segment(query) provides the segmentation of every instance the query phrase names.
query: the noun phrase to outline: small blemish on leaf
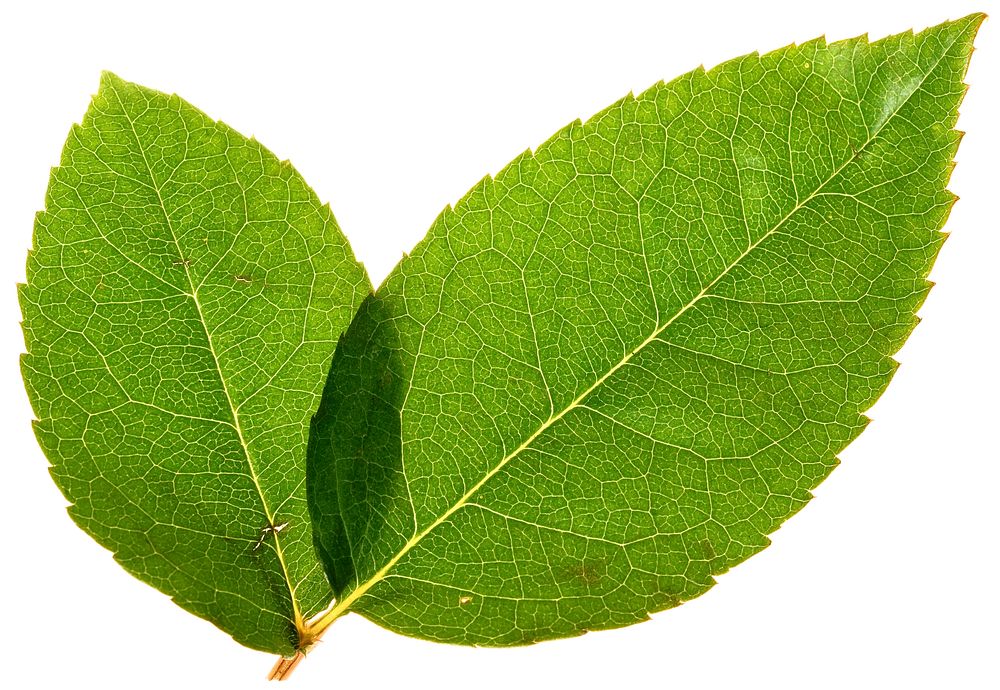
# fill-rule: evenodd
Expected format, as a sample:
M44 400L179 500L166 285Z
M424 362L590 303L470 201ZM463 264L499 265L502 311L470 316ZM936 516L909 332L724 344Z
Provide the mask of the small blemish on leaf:
M566 570L567 575L572 579L581 582L586 585L593 585L603 580L607 572L607 565L604 561L595 559L588 559L574 565L569 566Z
M237 274L232 276L235 282L248 284L252 282L252 277L248 275L244 274Z
M473 601L473 596L464 595L459 597L459 606L465 606L469 604Z
M706 560L710 560L714 559L717 555L713 546L709 539L706 538L701 541L701 547L704 556Z

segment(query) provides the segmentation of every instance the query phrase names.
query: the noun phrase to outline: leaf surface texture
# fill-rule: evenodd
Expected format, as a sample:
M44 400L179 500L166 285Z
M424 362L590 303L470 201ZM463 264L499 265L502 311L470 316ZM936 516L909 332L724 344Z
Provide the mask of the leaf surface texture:
M719 575L765 547L770 533L808 501L812 490L837 465L837 454L865 428L865 412L884 390L897 366L892 358L914 326L953 197L945 188L960 135L953 130L974 34L983 17L977 16L879 40L814 41L692 72L611 105L585 123L575 122L479 184L438 218L424 239L365 304L338 348L309 442L309 500L318 546L339 601L331 617L352 610L403 634L462 644L513 645L631 624L704 593Z
M74 519L134 575L173 597L179 605L213 622L247 646L282 654L294 652L303 619L327 606L332 594L313 549L304 485L308 420L315 408L336 342L371 286L332 215L288 163L177 97L136 86L107 73L81 125L73 127L47 192L46 209L38 215L25 285L20 290L27 349L21 367L36 416L36 434Z

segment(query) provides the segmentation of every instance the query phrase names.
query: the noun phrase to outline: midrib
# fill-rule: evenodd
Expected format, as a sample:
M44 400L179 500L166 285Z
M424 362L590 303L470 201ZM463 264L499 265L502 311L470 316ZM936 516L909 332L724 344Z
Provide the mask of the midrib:
M734 260L715 278L708 283L686 304L664 323L656 327L651 334L561 411L553 415L513 451L506 456L453 504L450 508L428 526L410 539L390 560L369 579L359 585L331 607L310 620L309 626L314 636L318 635L335 620L349 611L351 606L374 586L388 575L395 566L425 537L468 503L480 489L540 436L568 413L579 406L589 395L629 362L632 358L660 336L667 328L708 294L711 289L763 242L780 230L794 215L813 199L869 146L887 125L922 87L956 42L957 37L946 47L912 90L857 150L812 192Z
M199 322L205 335L226 402L233 419L233 426L246 459L250 477L257 491L268 526L274 526L274 516L269 506L244 435L237 406L233 402L210 331L206 322L195 285L164 202L161 192L133 122L120 95L114 90L122 110L123 116L129 124L137 147L149 175L152 187L156 194L159 206L172 239L185 274L190 290L187 294L192 300L197 312ZM274 542L274 546L284 581L288 589L293 612L293 623L301 640L305 630L305 624L296 595L295 590L279 540L279 533L273 530L269 533Z

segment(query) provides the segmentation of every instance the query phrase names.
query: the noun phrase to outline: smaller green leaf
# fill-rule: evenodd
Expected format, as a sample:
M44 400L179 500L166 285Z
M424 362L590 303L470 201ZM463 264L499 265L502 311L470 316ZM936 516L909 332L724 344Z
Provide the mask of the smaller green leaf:
M814 41L696 71L621 100L584 123L571 124L480 183L439 216L426 237L363 306L337 350L309 441L309 503L320 553L339 600L317 628L352 610L403 634L460 644L515 645L626 625L705 593L717 576L767 546L768 536L810 499L810 491L836 467L838 453L865 428L864 412L884 390L897 366L892 358L914 326L953 197L945 188L960 137L954 127L973 39L983 15L879 40Z
M179 605L211 621L247 646L288 656L298 648L307 618L327 606L332 594L315 557L304 489L307 428L337 339L372 286L330 212L288 163L180 99L105 75L82 124L72 128L37 221L25 284L20 289L27 352L22 361L24 380L36 416L36 438L52 464L51 474L70 503L70 515L132 574L173 597Z

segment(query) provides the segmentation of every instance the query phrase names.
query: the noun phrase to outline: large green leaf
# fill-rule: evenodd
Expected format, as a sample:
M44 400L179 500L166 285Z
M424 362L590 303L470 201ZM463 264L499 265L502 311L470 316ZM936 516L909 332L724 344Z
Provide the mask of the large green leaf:
M768 545L768 534L803 506L868 420L863 413L886 387L896 367L892 357L914 326L953 197L945 188L960 135L953 130L974 34L983 16L879 40L816 41L695 71L614 104L585 123L575 122L479 184L438 218L425 238L363 307L338 348L309 443L309 497L319 548L339 601L318 627L351 610L404 634L463 644L511 645L625 625L704 593L722 573Z
M23 357L23 374L35 413L37 438L52 464L52 476L72 505L70 515L133 574L172 596L181 606L214 622L244 645L288 655L297 648L304 618L328 606L332 595L314 553L304 487L308 417L314 410L336 341L371 285L331 214L288 163L176 97L149 90L106 74L81 126L74 126L48 188L45 211L39 214L21 297L28 354Z

